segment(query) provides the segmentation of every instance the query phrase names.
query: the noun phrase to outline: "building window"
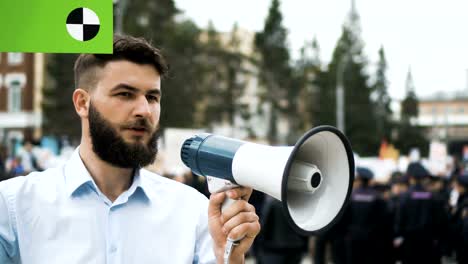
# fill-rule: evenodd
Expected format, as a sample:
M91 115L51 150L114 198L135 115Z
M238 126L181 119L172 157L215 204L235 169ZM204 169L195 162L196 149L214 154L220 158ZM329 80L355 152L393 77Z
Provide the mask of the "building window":
M21 93L22 91L21 86L19 82L12 82L8 90L8 96L9 94L8 101L8 111L11 112L20 112L21 110Z
M17 65L22 63L23 61L23 53L8 53L8 64L13 65Z

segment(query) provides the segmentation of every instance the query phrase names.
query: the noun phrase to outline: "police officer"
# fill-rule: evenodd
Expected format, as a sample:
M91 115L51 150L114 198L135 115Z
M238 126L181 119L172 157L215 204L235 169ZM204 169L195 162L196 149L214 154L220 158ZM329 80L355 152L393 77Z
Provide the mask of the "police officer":
M370 186L370 182L374 176L372 172L367 168L359 167L356 170L355 181L353 185L353 190L349 206L350 215L346 243L348 263L384 263L384 255L382 243L383 229L388 208L378 192Z
M457 202L451 213L451 218L452 236L454 242L454 246L458 263L468 263L468 172L464 172L462 175L458 176L455 182L454 187L459 194Z
M402 241L401 247L402 253L402 263L440 263L441 258L438 246L442 230L441 225L443 222L443 208L440 208L440 203L436 202L432 193L425 188L422 183L425 178L429 176L429 172L419 163L415 162L410 164L407 169L407 176L409 177L410 185L408 192L403 195L397 217L397 230L398 240Z

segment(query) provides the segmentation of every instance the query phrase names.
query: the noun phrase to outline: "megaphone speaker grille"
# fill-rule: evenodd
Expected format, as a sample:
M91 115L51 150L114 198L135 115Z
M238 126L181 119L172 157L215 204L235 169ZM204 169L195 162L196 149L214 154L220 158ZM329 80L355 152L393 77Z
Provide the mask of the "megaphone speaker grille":
M321 181L321 177L320 173L317 173L317 172L313 174L311 180L311 185L313 188L317 188L319 185Z

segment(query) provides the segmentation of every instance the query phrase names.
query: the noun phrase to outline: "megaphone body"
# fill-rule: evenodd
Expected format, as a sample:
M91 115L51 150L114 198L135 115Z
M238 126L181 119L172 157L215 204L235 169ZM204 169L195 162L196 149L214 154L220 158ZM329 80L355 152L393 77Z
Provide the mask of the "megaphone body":
M249 187L267 194L281 201L285 210L286 216L292 227L298 232L305 235L310 235L328 229L339 217L346 202L349 198L354 175L354 165L353 154L349 143L344 135L334 127L328 126L321 126L313 129L304 134L294 146L268 146L210 134L200 134L186 140L181 149L181 159L195 174L208 177L208 184L211 192L222 191L239 185Z

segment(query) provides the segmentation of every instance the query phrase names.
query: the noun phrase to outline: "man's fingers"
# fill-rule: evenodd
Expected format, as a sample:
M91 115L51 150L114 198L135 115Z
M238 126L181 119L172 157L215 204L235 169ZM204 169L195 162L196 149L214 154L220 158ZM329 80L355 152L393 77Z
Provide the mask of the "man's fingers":
M236 200L232 205L227 208L222 212L222 216L225 223L235 216L242 212L250 212L255 213L255 207L247 202L248 201L240 200Z
M229 190L226 192L229 198L236 200L238 200L240 199L248 201L248 200L250 197L253 190L252 188L244 187L240 187L236 188Z
M222 231L227 235L231 230L237 226L241 225L242 223L255 222L259 220L259 218L255 213L251 212L241 212L227 221L223 226Z
M211 194L210 199L208 210L208 215L209 217L213 217L220 216L221 214L221 206L224 201L225 197L226 196L224 192L220 192L222 193L217 193Z
M260 231L260 225L258 221L254 221L256 222L250 222L241 224L235 227L229 232L228 237L231 239L236 240L243 239L252 240L257 236Z

